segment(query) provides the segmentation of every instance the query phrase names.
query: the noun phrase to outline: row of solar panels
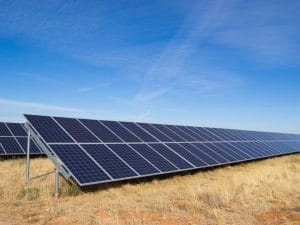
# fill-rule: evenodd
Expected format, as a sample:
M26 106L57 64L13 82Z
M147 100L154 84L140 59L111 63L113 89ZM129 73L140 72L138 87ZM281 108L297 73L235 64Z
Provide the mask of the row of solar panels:
M263 158L296 152L300 151L300 136L293 134L284 134L248 131L180 126L124 122L81 119L25 115L36 140L40 142L62 166L80 186L163 174L198 169Z
M3 155L25 155L27 150L27 132L23 124L19 123L0 123L0 156ZM31 141L30 146L31 146L30 150L31 154L43 154L41 150L31 138Z
M267 132L246 131L227 129L207 128L197 127L168 125L154 124L125 122L107 121L67 118L55 117L33 116L27 115L26 117L30 120L32 125L36 128L48 143L118 143L128 143L151 142L155 143L160 142L208 142L231 141L257 141L300 140L300 135L292 134L275 133Z

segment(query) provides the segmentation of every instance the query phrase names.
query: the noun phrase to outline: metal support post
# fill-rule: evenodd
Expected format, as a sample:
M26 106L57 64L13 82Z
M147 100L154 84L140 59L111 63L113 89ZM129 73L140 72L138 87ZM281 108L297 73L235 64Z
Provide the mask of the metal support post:
M56 165L55 170L55 197L57 198L59 195L59 167L60 166Z
M30 147L31 133L29 129L28 133L27 142L27 151L26 166L26 187L30 179Z

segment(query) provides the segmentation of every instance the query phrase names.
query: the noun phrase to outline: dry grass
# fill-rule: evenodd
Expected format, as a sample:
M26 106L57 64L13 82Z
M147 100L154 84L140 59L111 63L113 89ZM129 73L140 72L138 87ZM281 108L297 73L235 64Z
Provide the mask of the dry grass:
M166 179L134 184L126 184L105 189L79 193L77 196L66 196L73 192L65 182L61 182L62 196L58 199L53 198L53 175L33 181L28 192L23 191L25 173L24 169L25 165L24 159L20 159L0 161L0 225L9 224L51 224L55 225L64 224L120 224L124 225L147 224L159 225L194 224L236 224L240 225L255 224L300 224L300 154L293 155L240 165L199 172L193 175L177 176ZM52 168L52 164L46 159L33 159L32 164L32 174L39 174Z

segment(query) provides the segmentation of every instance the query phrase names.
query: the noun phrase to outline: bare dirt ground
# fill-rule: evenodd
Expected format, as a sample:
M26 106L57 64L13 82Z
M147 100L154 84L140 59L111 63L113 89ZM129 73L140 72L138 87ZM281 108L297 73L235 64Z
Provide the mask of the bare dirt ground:
M84 224L90 225L99 224L104 225L108 224L133 225L141 224L150 225L190 225L195 224L212 225L216 224L259 225L300 225L300 154L288 156L220 168L188 175L179 175L164 179L119 185L108 188L81 191L75 186L71 187L61 179L61 197L57 199L52 197L54 180L53 175L33 181L28 189L24 192L25 163L24 159L13 159L0 161L0 225L23 225L30 224L34 225L43 224L55 225ZM53 168L51 162L46 158L32 159L32 175L43 173Z

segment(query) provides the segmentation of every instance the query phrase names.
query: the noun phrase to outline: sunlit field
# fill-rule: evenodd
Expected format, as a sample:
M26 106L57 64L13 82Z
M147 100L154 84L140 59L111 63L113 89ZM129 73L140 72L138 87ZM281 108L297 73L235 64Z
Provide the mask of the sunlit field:
M80 190L76 185L70 186L61 177L60 188L61 196L57 199L53 197L54 181L54 174L32 181L29 187L24 192L25 170L25 159L8 159L0 161L0 225L13 224L17 225L30 224L90 224L118 224L126 225L149 224L153 225L210 224L236 224L240 225L253 224L300 224L300 154L286 156L219 168L211 170L201 171L191 174L183 174L160 179L146 180L84 190ZM36 158L31 161L32 175L37 175L53 169L52 163L46 158Z

